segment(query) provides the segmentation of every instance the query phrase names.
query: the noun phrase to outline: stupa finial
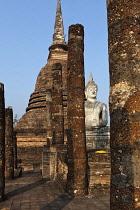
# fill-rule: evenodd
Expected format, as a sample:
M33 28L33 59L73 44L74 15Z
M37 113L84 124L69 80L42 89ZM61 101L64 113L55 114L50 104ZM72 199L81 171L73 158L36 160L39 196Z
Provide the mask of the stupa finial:
M57 3L56 16L54 29L53 40L53 44L66 44L65 40L64 31L63 21L61 7L61 1L59 0L57 0Z

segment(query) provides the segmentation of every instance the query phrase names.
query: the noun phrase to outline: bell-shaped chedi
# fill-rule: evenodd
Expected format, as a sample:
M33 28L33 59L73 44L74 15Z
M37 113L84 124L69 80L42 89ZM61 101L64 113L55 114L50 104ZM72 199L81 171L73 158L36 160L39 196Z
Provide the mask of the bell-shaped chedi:
M40 168L41 156L43 146L47 144L46 136L47 116L46 118L47 113L46 106L46 93L48 89L52 89L53 84L52 73L52 69L53 65L58 63L62 65L62 83L64 107L65 105L66 96L67 88L67 45L65 41L64 35L63 18L62 20L61 4L60 0L58 0L57 3L56 17L54 29L53 40L53 44L49 48L49 54L47 63L41 70L37 78L34 92L31 94L26 112L19 121L15 129L17 134L17 138L18 152L19 158L23 164L25 170L29 168L31 170L37 166ZM23 162L24 159L24 164ZM29 164L30 161L30 166Z

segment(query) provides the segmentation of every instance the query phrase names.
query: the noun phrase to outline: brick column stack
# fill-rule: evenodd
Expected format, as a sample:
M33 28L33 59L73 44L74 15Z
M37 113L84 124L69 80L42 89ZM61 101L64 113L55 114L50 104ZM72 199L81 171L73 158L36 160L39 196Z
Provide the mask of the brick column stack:
M134 0L129 1L123 0L107 0L108 20L109 49L109 60L110 82L110 109L111 125L110 130L111 152L111 169L112 173L111 178L111 210L132 209L140 209L140 136L140 0Z
M52 136L53 138L52 133L52 90L50 89L49 88L46 92L46 107L47 115L46 113L47 121L47 144L49 147L52 143Z
M52 120L53 138L53 143L56 144L63 144L64 142L64 119L63 106L62 89L62 65L59 63L55 63L57 64L53 64L52 69L52 77L53 81L52 94Z
M13 133L14 135L13 130L13 110L10 108L6 108L5 111L5 158L6 156L5 163L5 178L8 179L13 179L14 177L14 142Z
M51 179L50 178L50 147L52 144L52 136L53 138L52 131L52 111L51 113L52 107L52 90L50 89L49 88L46 92L46 118L47 126L46 124L47 132L47 145L45 145L42 153L42 174L43 178Z
M4 174L5 170L5 110L4 93L4 86L1 82L0 85L0 201L1 203L4 199L4 194L5 182L5 178Z
M80 196L84 196L87 192L87 166L86 152L85 121L84 102L85 98L84 91L85 87L84 68L84 54L83 56L84 48L84 30L83 25L77 24L69 26L68 55L68 113L67 111L68 117L68 173L68 182L67 187L69 195Z
M13 139L14 143L14 168L17 169L17 142L16 131L14 131L14 136L13 134L14 141Z

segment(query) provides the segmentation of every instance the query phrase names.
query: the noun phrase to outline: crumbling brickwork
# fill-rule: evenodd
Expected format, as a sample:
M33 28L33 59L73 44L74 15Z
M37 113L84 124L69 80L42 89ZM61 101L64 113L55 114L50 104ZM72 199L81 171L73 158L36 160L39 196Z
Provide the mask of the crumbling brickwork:
M46 118L47 124L46 126L47 130L47 144L49 147L52 143L53 134L52 129L52 90L50 89L49 88L46 92L46 116L47 120Z
M88 193L92 195L97 194L104 194L109 193L110 189L110 177L111 173L110 158L110 153L95 153L95 151L91 150L89 150L87 154L88 154Z
M5 177L8 179L13 179L14 177L14 146L13 129L13 110L10 108L6 108L5 111Z
M66 145L63 145L63 148L59 148L62 150L58 151L57 156L57 172L56 181L60 188L64 191L66 190L67 180L68 167L67 162L67 149Z
M63 104L62 87L62 65L59 63L55 63L57 64L53 64L52 69L52 79L53 83L52 88L52 120L53 138L53 144L63 144L64 142L64 119Z
M4 93L4 86L1 82L0 85L0 202L2 202L4 198L4 194L5 182L5 175L4 177L5 169L5 110Z
M112 173L111 178L111 210L126 209L140 209L140 160L139 162L140 154L140 32L140 0L107 0L108 20L109 49L109 60L110 82L110 109L111 125L110 130L111 152L111 169Z
M75 25L71 25L69 28L68 49L68 114L67 112L68 118L68 184L67 189L68 187L68 193L77 196L84 196L87 192L87 167L86 148L85 125L85 117L84 104L85 98L84 91L85 87L84 68L84 59L83 55L84 49L84 29L82 25L79 24Z
M13 129L13 134L14 148L14 168L17 169L17 140L16 133Z
M43 147L47 144L47 134L46 136L47 131L47 127L46 106L46 93L48 89L52 89L52 68L53 64L57 63L61 63L62 67L62 78L63 88L62 86L64 98L66 97L66 92L67 70L67 46L57 45L57 49L53 46L50 52L48 62L45 67L41 70L37 79L35 90L33 94L31 94L27 111L20 120L15 128L14 128L16 132L18 151L18 159L21 159L22 162L21 165L25 170L33 170L33 164L35 164L35 160L36 160L36 156L30 156L34 159L29 159L30 155L32 151L37 151L32 154L38 154L39 156L40 161L37 161L36 164L40 164L40 168L41 170L41 164ZM67 124L66 113L65 116L65 122L63 123ZM65 100L63 100L64 106L65 109L66 107ZM64 128L66 131L66 126ZM55 56L53 55L57 55L57 57ZM65 55L63 56L60 55Z
M41 168L41 164L43 147L47 144L46 137L46 128L47 124L46 109L46 92L47 90L52 88L52 67L54 63L61 63L62 67L62 76L63 80L61 81L66 81L67 71L66 66L67 68L67 47L65 44L64 49L62 45L58 46L57 45L57 49L53 46L50 52L50 53L47 65L41 70L37 79L35 90L33 94L31 94L26 114L24 114L15 128L17 140L18 152L18 159L21 159L22 162L21 165L25 170L33 170L36 160L36 164L40 164L40 170ZM40 161L36 159L36 155L35 156L31 156L32 150L34 154L38 154ZM63 83L63 87L66 91L66 83L67 82ZM55 56L53 55L57 55L57 57ZM65 56L60 56L63 55Z

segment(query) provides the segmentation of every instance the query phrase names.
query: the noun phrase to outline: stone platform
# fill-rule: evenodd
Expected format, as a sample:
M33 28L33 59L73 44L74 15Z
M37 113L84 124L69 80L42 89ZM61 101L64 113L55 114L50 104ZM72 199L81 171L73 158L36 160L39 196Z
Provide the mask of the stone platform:
M104 151L109 152L110 150L110 127L108 126L104 126L106 127L98 128L91 128L90 130L86 130L86 142L87 150L106 150Z
M38 173L33 173L29 172L27 173L23 173L23 176L19 178L15 179L11 181L6 181L5 201L2 203L0 203L0 209L3 210L63 210L98 210L108 210L110 209L109 204L109 194L107 195L101 195L87 196L83 198L73 198L64 193L58 188L54 182L50 182L45 179L42 179L41 175Z

